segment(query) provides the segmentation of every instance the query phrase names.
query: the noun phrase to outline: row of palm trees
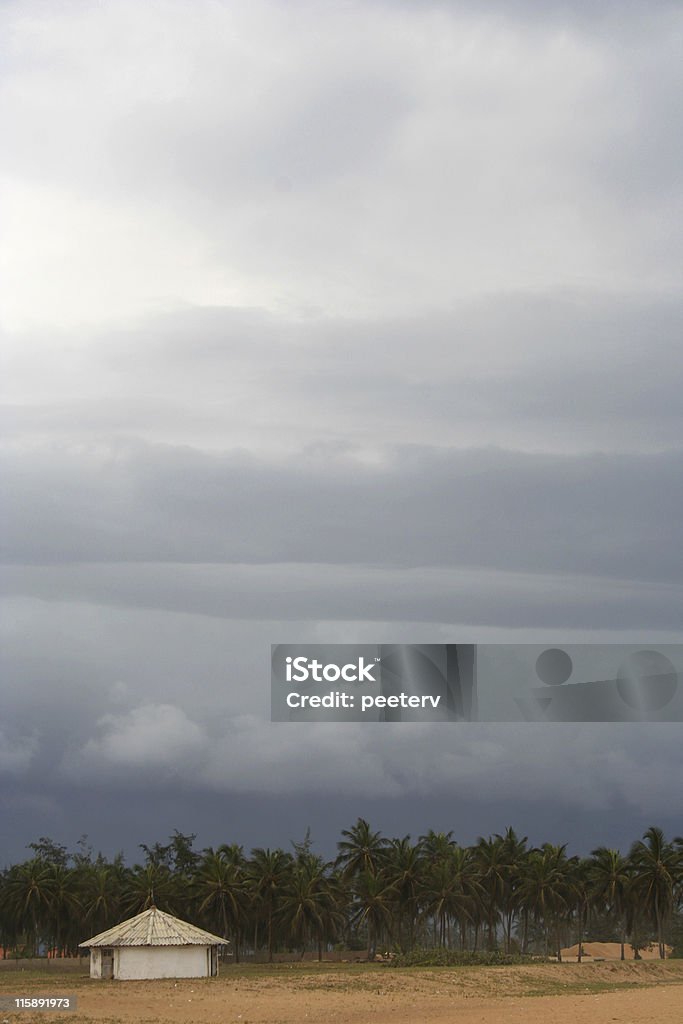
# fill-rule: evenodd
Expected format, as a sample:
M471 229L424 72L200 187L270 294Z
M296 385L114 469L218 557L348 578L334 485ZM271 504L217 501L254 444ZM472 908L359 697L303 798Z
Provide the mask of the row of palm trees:
M271 961L277 950L323 950L335 943L365 951L371 959L380 947L410 951L417 946L479 951L560 953L562 946L578 941L579 956L586 937L617 939L623 956L627 941L637 951L656 942L661 958L680 921L683 904L683 837L668 842L659 828L650 827L625 856L615 849L600 846L588 857L569 856L565 845L531 846L511 828L463 847L448 833L430 831L412 843L409 837L388 839L361 818L341 836L335 861L327 862L313 852L309 834L290 851L256 848L248 856L235 844L194 851L195 836L175 832L167 845L142 846L145 863L127 867L121 854L110 861L84 846L75 855L46 838L31 845L32 857L0 872L0 945L4 952L45 949L74 954L79 942L152 905L194 922L230 940L235 961L245 953L266 952Z

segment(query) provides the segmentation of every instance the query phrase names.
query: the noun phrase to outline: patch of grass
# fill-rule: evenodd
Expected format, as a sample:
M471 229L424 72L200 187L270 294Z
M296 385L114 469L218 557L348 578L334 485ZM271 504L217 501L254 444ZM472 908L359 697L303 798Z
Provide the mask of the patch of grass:
M0 970L0 992L13 991L26 985L31 985L31 992L41 987L47 989L57 989L61 992L73 988L79 988L91 982L89 975L75 972L50 971L42 969L20 969L16 970Z
M409 953L398 955L388 962L391 968L410 967L460 967L483 966L507 966L525 964L530 964L537 961L534 957L517 954L508 954L500 951L480 952L470 952L442 948L436 949L413 950Z
M323 973L344 974L361 974L371 971L383 971L387 965L383 963L364 962L314 961L300 961L291 963L261 963L233 964L222 967L219 978L243 978L247 979L260 978L275 978L308 976L316 977Z

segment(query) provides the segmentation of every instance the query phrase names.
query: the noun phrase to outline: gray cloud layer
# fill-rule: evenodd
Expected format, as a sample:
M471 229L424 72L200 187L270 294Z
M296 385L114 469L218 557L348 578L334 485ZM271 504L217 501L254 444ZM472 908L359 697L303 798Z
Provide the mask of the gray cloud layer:
M3 166L10 209L5 226L8 283L5 319L12 327L96 325L182 304L254 305L304 316L312 312L408 316L487 292L545 290L557 287L660 291L680 280L680 247L669 227L680 208L680 134L675 131L675 96L680 93L680 8L674 4L349 4L331 8L308 4L136 3L129 1L85 13L79 4L7 4L3 10L8 46Z
M3 474L11 493L3 508L4 559L9 562L44 563L108 561L354 563L413 566L477 566L524 572L566 572L679 583L683 542L679 512L683 504L683 463L681 454L552 456L482 450L457 452L416 447L389 452L382 466L362 466L352 458L313 455L267 462L242 454L218 456L183 449L123 443L96 451L23 453L6 460Z
M558 292L490 295L443 312L373 320L318 317L298 320L254 310L184 309L171 316L146 319L138 329L51 336L35 335L5 353L4 371L20 401L7 402L3 410L4 430L8 437L95 442L116 432L217 450L241 446L253 450L361 448L371 452L396 443L463 447L489 445L546 451L651 450L679 446L682 433L680 390L683 385L683 362L679 342L682 320L680 301L672 295Z
M473 827L501 829L500 813L558 822L558 801L569 813L607 819L612 805L627 822L674 821L681 768L680 728L439 729L275 726L267 721L270 642L523 641L681 639L683 450L680 276L681 141L676 127L681 9L676 3L342 4L130 2L95 7L31 2L4 4L3 217L2 417L0 538L3 567L0 766L5 847L63 828L137 841L146 793L153 794L156 827L213 828L215 801L236 809L235 835L206 834L205 842L255 835L265 844L291 839L272 794L298 823L311 807L329 829L335 800L347 815L400 804L399 832L409 831L427 806L439 817L456 792ZM278 835L253 830L263 807ZM107 795L105 815L88 788Z

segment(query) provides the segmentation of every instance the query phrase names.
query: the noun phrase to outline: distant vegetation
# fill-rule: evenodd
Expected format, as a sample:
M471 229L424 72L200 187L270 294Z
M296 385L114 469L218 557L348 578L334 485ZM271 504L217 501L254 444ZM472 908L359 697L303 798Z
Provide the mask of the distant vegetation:
M465 951L437 947L433 948L415 949L408 952L390 956L388 960L389 965L393 967L410 967L481 966L497 966L514 965L537 962L538 956L524 955L517 953L506 953L499 949L488 951Z
M466 847L458 844L450 833L429 832L418 839L385 837L360 818L355 825L341 833L336 861L326 862L314 853L309 834L291 850L256 848L247 856L237 843L195 851L195 835L175 831L167 844L141 845L143 863L128 867L121 854L112 860L93 852L83 838L74 853L45 837L30 845L31 857L0 872L0 944L5 956L30 955L39 950L74 955L80 942L153 905L195 923L229 940L236 962L245 954L314 950L319 955L335 945L374 959L376 952L394 952L399 964L505 963L533 954L559 954L562 947L591 940L618 942L637 951L655 944L663 958L666 943L673 943L676 955L683 953L683 837L667 840L660 829L651 826L626 854L601 846L588 857L568 856L565 844L532 847L511 828Z

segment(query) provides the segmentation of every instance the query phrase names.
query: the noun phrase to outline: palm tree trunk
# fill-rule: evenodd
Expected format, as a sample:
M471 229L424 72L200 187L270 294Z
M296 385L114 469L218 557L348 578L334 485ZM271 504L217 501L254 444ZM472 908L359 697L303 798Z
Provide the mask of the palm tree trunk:
M368 945L367 958L370 962L374 957L374 930L371 922L368 918Z
M659 953L660 959L664 959L665 955L662 931L662 927L661 912L658 898L655 898L655 912L658 941Z

